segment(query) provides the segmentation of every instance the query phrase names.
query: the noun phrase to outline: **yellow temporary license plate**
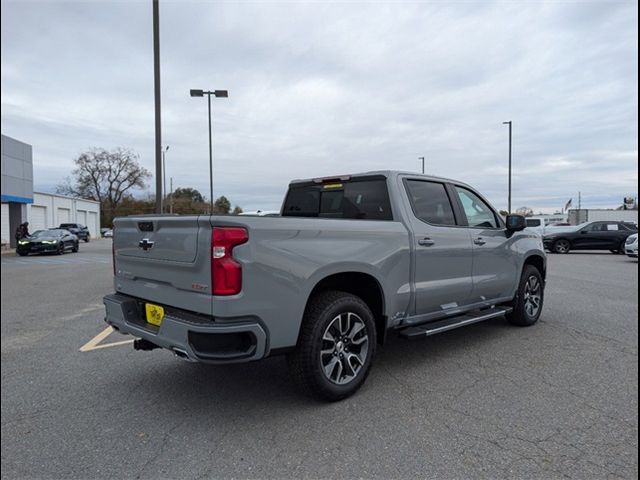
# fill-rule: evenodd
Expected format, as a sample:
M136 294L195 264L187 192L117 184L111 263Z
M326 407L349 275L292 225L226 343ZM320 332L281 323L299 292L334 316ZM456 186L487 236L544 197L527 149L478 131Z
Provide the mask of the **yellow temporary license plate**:
M156 326L160 326L162 322L164 315L164 308L160 306L152 304L147 303L146 305L145 303L146 320L148 323Z

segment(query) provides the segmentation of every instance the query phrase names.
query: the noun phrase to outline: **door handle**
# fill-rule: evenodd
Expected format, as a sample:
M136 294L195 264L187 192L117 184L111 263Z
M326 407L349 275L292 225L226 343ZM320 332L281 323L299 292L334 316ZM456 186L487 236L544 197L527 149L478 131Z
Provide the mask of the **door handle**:
M436 243L428 237L425 237L418 240L418 244L422 246L432 246Z
M487 243L486 242L482 237L479 237L474 240L474 244L481 246Z

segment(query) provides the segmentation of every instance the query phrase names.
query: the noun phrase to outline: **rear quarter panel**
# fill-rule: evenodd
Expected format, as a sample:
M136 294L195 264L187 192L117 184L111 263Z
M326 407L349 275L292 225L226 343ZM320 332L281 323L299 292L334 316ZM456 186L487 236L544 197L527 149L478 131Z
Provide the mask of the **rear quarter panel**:
M213 297L213 314L218 320L228 321L257 314L269 331L271 349L295 345L307 301L314 287L323 279L335 273L358 272L369 274L377 280L384 293L384 312L389 317L407 310L410 298L410 266L409 233L401 222L285 217L211 217L211 226L242 226L248 229L249 243L234 247L233 256L243 267L243 288L239 295L227 297Z

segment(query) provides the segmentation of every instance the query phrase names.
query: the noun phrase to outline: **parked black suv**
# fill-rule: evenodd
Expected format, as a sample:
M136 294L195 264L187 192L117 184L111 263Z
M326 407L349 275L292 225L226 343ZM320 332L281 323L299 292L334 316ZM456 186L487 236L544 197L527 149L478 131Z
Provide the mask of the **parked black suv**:
M608 250L614 253L625 254L625 242L628 236L638 232L636 225L631 223L611 221L595 221L597 222L586 223L578 225L573 228L559 229L555 231L548 229L543 238L545 248L551 252L563 254L567 253L571 250Z
M57 228L69 230L72 233L76 235L79 239L85 242L90 242L90 233L87 227L81 224L75 223L63 223Z

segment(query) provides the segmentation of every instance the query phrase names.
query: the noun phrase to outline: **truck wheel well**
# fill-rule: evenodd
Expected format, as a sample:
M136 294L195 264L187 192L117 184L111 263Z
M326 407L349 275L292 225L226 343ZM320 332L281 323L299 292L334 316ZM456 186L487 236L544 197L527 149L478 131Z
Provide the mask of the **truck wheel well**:
M375 278L371 275L359 272L345 272L328 276L319 282L312 290L307 301L307 306L312 297L321 291L333 290L345 292L352 294L362 299L370 309L373 314L375 320L377 333L378 343L383 343L386 332L386 319L384 315L384 299L381 286Z
M546 272L544 259L538 255L532 255L525 260L524 265L531 265L535 267L541 274L544 280L546 277Z

